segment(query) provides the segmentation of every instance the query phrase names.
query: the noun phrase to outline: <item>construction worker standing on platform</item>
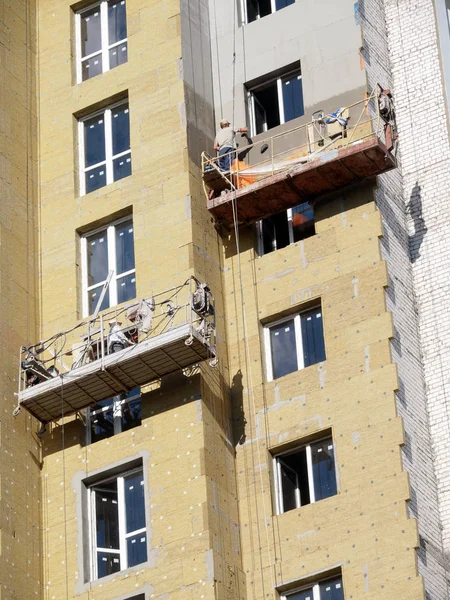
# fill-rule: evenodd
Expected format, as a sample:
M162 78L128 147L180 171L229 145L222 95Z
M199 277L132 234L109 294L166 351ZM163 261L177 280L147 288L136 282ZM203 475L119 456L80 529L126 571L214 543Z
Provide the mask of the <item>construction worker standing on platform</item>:
M235 141L235 137L236 133L248 133L248 128L240 128L234 131L229 122L226 118L220 121L221 130L217 134L214 143L214 148L218 153L218 165L221 171L228 172L231 168L232 160L234 159Z

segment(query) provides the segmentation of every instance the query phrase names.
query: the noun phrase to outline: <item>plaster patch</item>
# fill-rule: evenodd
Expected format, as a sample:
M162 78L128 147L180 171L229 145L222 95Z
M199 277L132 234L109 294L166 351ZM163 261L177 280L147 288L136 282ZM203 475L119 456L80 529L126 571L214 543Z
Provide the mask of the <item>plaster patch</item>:
M304 240L301 240L300 243L299 247L302 266L303 269L306 269L308 265L308 263L305 252L304 244Z
M263 282L266 283L286 276L287 275L294 273L295 269L293 268L289 268L291 269L286 269L286 270L268 277L264 278Z

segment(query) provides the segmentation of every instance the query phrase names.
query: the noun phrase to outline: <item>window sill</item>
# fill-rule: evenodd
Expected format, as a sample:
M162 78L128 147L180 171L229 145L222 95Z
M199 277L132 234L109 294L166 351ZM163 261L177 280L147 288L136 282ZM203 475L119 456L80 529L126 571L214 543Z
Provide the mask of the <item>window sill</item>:
M118 581L116 580L128 579L130 574L137 573L141 570L153 568L156 566L156 555L155 550L150 550L150 557L146 562L123 570L96 580L88 581L81 584L78 581L75 586L75 592L77 596L85 593L97 586L103 586Z

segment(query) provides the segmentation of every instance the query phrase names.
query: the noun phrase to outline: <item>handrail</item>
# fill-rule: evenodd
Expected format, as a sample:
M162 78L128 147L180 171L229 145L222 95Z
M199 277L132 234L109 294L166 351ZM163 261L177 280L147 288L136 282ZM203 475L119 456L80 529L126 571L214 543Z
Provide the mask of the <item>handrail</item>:
M380 111L380 97L388 91L382 90L381 86L376 86L373 91L362 100L353 103L339 110L343 116L342 123L331 113L289 129L223 154L220 158L230 155L232 159L231 172L225 172L220 169L219 157L212 157L206 152L202 152L201 159L204 190L207 198L214 197L214 194L226 189L234 190L249 184L248 179L262 180L297 164L306 163L316 158L328 150L335 148L342 149L376 136L384 142L386 129L390 122ZM244 162L246 157L261 146L261 154L269 149L270 156L258 161ZM289 149L276 148L278 142L283 142ZM211 173L221 175L215 181Z
M215 325L214 298L208 286L199 282L193 275L188 280L181 284L147 298L139 299L103 312L99 315L85 320L68 329L30 346L20 348L19 375L19 394L28 387L35 385L59 375L65 375L89 362L99 360L100 369L104 368L105 356L113 351L110 337L113 332L124 337L124 347L137 344L175 328L188 324L200 334L205 344L213 351L214 347ZM70 356L70 366L64 361ZM112 322L119 326L112 330ZM126 319L128 324L122 326Z

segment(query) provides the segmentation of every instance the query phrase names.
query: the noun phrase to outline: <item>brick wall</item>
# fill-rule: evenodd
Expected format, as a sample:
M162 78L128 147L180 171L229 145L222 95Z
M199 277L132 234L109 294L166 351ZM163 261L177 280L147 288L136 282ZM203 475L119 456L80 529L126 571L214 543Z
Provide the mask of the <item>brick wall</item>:
M437 367L442 344L436 342L434 298L428 294L432 288L428 276L438 279L444 275L438 258L442 249L442 236L436 231L433 244L426 233L434 214L436 227L444 222L438 201L448 169L448 144L432 3L427 1L397 3L393 1L363 0L358 4L363 32L363 54L370 86L378 82L393 89L399 133L399 168L379 178L376 200L383 217L384 236L381 243L383 255L388 265L390 286L386 292L387 307L394 315L395 338L392 342L392 356L398 368L399 388L397 395L398 412L403 418L405 430L405 444L403 448L403 466L410 473L411 499L409 506L410 515L417 518L419 531L418 568L423 577L428 599L448 598L440 521L444 519L443 475L445 460L437 447L445 444L443 435L440 444L436 439L440 425L446 427L443 394L432 390L430 375L434 378L433 384L441 387L440 373L432 370ZM436 253L435 264L431 265L425 255L432 251ZM439 316L439 330L444 334L445 319ZM430 446L432 442L436 453L434 465ZM420 319L420 338L418 331L417 312ZM424 222L425 204L427 215ZM446 170L442 169L447 159Z

